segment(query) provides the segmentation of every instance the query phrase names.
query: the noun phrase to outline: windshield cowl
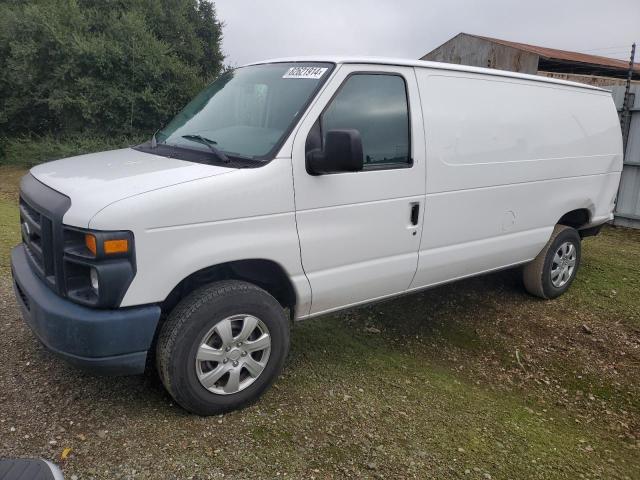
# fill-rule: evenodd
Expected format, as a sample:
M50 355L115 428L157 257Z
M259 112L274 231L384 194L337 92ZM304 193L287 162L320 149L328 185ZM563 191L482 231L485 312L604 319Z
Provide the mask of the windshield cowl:
M232 154L227 154L229 162L223 161L209 150L201 150L198 148L186 148L174 145L162 143L157 143L155 148L150 141L138 145L131 148L135 150L146 153L163 157L171 158L209 165L221 166L229 168L256 168L265 165L266 161L240 157Z

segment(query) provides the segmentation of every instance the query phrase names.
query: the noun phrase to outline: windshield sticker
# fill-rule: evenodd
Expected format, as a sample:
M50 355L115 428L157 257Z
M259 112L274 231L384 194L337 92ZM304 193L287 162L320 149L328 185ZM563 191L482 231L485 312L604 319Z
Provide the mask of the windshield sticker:
M327 67L291 67L283 76L282 78L309 79L320 79L322 76L328 69Z

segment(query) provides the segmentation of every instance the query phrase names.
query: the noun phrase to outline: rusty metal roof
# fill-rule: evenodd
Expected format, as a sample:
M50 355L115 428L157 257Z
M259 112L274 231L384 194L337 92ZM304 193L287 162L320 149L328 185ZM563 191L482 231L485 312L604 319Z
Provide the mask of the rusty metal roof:
M628 70L630 62L626 61L600 56L543 47L493 38L470 34L466 35L496 43L506 46L536 54L548 60L561 60L586 64L621 70ZM634 72L640 72L640 63L634 63Z

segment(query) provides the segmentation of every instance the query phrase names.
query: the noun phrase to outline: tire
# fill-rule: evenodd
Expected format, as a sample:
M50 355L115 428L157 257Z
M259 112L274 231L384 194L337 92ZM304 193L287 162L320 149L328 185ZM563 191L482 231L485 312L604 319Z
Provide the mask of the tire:
M573 228L562 225L556 225L550 239L542 250L534 260L526 265L523 270L523 278L525 289L532 295L545 299L555 298L564 293L571 286L579 268L581 256L581 239L579 233ZM559 250L564 247L562 251Z
M177 403L190 412L205 416L218 414L244 407L253 402L269 387L281 372L289 347L289 322L280 304L270 294L254 285L243 281L230 280L212 283L193 292L177 305L161 328L156 349L157 370L164 386ZM255 324L254 329L246 333Z

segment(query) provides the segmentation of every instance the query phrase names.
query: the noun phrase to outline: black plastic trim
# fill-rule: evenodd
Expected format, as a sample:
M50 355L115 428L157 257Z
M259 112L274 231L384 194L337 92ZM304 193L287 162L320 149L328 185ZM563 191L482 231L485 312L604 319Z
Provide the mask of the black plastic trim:
M28 262L24 245L19 245L11 251L11 265L16 297L22 311L23 317L39 340L49 349L75 364L109 373L129 374L140 373L144 370L146 355L152 343L161 313L159 305L153 305L107 310L97 310L80 305L56 295L33 271Z
M596 226L586 228L578 229L578 232L581 238L584 238L592 236L597 236L600 232L604 225L605 224L601 224Z
M65 226L64 229L67 236L74 231L79 236L78 243L66 243L64 251L65 276L67 295L70 299L78 303L98 308L114 308L119 306L137 272L134 235L129 231L101 231ZM98 295L95 294L89 284L88 275L84 287L71 286L71 269L69 264L84 266L88 268L95 268L99 281ZM129 247L128 253L105 255L104 250L104 241L114 239L127 239ZM84 236L88 233L95 236L97 245L97 256L93 255L84 245Z
M20 195L23 201L36 211L47 218L50 223L50 233L43 232L43 243L52 250L42 252L46 260L51 262L52 272L46 270L40 273L45 281L50 274L52 281L46 281L47 285L60 295L66 296L64 277L62 250L64 242L62 218L72 204L70 198L40 182L29 173L22 178L20 185ZM39 266L32 261L32 265L36 271L40 271ZM51 238L44 237L51 234Z
M225 152L231 161L228 163L223 161L210 151L186 148L168 144L159 143L154 147L151 146L151 142L150 141L131 147L135 150L150 154L187 161L230 168L258 168L267 164L267 162L235 156L233 154Z
M122 376L143 374L145 370L148 350L119 355L104 357L87 357L79 356L58 350L47 345L39 339L47 349L68 363L84 370L103 375L107 375Z

